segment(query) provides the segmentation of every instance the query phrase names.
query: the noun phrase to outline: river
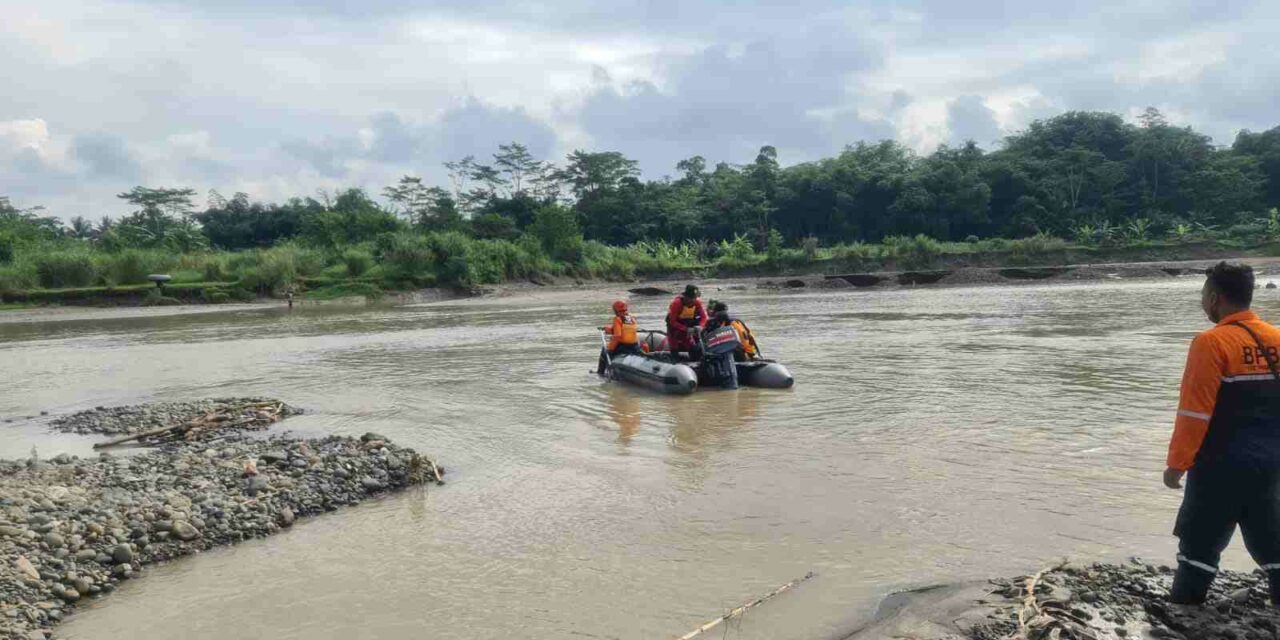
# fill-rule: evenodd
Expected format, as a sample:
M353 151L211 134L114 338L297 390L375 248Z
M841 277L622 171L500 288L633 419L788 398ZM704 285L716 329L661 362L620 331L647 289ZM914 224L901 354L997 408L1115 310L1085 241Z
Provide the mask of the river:
M1198 307L1199 277L1155 281L878 291L774 293L709 290L751 323L767 355L785 361L798 381L791 391L744 390L671 398L602 382L592 376L598 342L590 327L604 323L614 292L599 289L393 307L244 308L179 316L143 310L0 316L0 418L140 402L238 395L276 396L309 412L280 426L304 433L377 431L439 459L449 470L447 486L410 491L301 523L283 534L159 566L73 616L59 631L68 638L673 638L791 579L815 570L818 576L730 625L733 638L837 638L849 632L889 589L1019 573L1064 556L1102 560L1137 555L1168 561L1176 546L1169 534L1179 495L1160 486L1160 474L1188 340L1207 325ZM0 454L86 453L90 439L40 435L39 419L0 426ZM667 299L636 299L632 306L644 325L655 326ZM1260 290L1257 306L1264 317L1280 318L1280 297ZM1250 568L1237 540L1225 559L1228 567Z

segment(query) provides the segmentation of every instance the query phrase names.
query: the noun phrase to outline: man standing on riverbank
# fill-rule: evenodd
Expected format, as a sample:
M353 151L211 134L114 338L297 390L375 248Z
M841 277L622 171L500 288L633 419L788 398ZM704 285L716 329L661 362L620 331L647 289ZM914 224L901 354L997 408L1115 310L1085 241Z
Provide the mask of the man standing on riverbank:
M1174 433L1169 448L1164 484L1178 489L1185 474L1188 483L1174 532L1180 538L1178 564L1170 599L1181 604L1202 604L1218 570L1219 559L1239 524L1247 550L1269 576L1272 603L1280 603L1280 356L1280 330L1263 321L1250 309L1254 288L1254 273L1248 265L1221 263L1207 270L1201 298L1203 311L1216 326L1196 336L1191 345L1182 381Z

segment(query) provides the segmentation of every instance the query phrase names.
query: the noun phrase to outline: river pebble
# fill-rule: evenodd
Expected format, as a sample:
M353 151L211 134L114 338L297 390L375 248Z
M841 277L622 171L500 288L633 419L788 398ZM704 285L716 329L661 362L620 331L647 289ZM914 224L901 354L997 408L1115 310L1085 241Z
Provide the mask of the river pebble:
M278 402L269 398L247 397L243 398L223 398L115 407L100 407L51 420L50 426L59 431L83 434L127 435L184 423L217 411L240 407L251 403ZM303 410L283 404L281 418L301 414Z
M1018 611L1024 606L1026 577L992 581L998 588L992 593L1008 599L1002 604L993 604L986 620L967 629L965 637L971 640L991 640L1013 637L1021 631L1030 638L1055 637L1064 640L1117 640L1130 637L1179 638L1202 640L1237 640L1280 637L1280 612L1270 604L1265 575L1260 571L1249 573L1221 571L1214 583L1208 602L1202 606L1182 606L1168 603L1167 598L1172 579L1172 570L1166 566L1156 566L1135 558L1127 564L1068 565L1043 573L1035 597L1043 615L1025 617L1032 621L1025 630L1019 630Z
M43 638L79 602L114 591L119 582L136 577L143 566L251 538L269 535L292 525L296 519L358 503L376 494L432 480L430 468L413 450L398 447L379 435L376 442L337 436L310 439L230 433L211 450L208 443L176 442L129 457L55 458L51 463L0 459L0 558L8 558L0 564L0 638ZM73 432L132 433L206 413L218 402L242 402L236 399L93 410L61 419L56 428Z

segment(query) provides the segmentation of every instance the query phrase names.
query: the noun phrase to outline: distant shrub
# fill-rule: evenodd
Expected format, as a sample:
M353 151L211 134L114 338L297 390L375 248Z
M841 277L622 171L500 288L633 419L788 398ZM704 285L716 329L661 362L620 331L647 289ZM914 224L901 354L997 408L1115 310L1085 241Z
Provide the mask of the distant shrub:
M417 284L433 278L436 261L436 256L432 241L426 236L408 232L380 235L375 242L375 250L383 267L384 275L391 281Z
M115 253L101 255L100 270L104 281L109 285L144 284L148 282L148 275L168 272L177 262L172 254L162 251L139 249L126 249Z
M97 274L93 261L89 254L80 252L54 252L36 256L35 261L36 274L41 287L53 289L58 288L87 287L95 282Z
M473 240L458 232L446 232L438 234L433 234L429 237L431 251L434 255L436 279L439 284L461 287L470 287L478 282L471 264L470 245Z
M250 290L263 294L268 294L282 289L294 282L299 274L293 255L289 252L274 250L256 250L237 254L230 262L230 266L237 276L242 286Z
M362 275L368 271L373 266L374 262L373 256L367 251L363 249L351 248L343 252L341 256L342 261L346 268L347 274L353 277L357 277Z
M770 229L767 236L766 243L766 249L767 259L771 262L776 264L781 261L782 255L784 248L784 238L780 232L775 229Z
M801 248L805 260L811 262L816 260L818 256L818 250L820 246L819 239L813 236L808 236L801 242Z
M13 291L29 289L37 286L37 279L33 271L13 266L0 266L0 291Z
M540 240L544 249L552 259L572 264L580 263L583 258L583 235L577 221L575 212L565 207L557 205L551 205L538 209L533 222L529 228L529 233Z
M219 256L213 256L203 264L203 276L205 282L221 282L230 279L225 261Z
M890 236L885 238L883 242L887 253L893 257L902 268L909 269L921 269L931 267L943 253L943 246L937 241L923 234L919 234L913 237L901 236Z

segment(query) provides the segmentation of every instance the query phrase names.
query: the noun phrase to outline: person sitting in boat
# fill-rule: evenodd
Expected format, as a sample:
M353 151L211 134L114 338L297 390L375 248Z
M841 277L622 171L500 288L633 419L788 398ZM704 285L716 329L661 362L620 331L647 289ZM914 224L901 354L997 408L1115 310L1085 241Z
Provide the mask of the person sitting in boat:
M607 346L603 348L599 360L597 373L601 375L605 373L610 358L620 355L642 353L638 337L637 320L629 314L628 304L624 301L618 300L613 303L614 316L609 325L601 328L610 339Z
M708 333L725 326L730 326L737 332L741 345L734 353L735 360L740 362L754 360L760 357L758 344L752 333L745 323L739 319L730 315L727 303L719 301L713 301L709 306L710 319L703 330Z
M707 323L708 317L700 299L700 290L695 285L689 284L683 293L675 298L670 305L666 319L667 337L667 348L673 354L684 352L688 353L691 360L700 360L701 350L698 345L697 335Z

